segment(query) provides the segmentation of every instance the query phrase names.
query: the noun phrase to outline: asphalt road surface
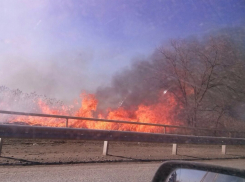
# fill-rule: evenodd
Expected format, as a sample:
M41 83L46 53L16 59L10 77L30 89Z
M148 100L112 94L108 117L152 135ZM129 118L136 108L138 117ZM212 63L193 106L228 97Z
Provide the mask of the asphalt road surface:
M92 181L101 182L111 182L118 181L116 182L129 181L151 181L152 177L153 177L155 172L161 163L115 163L111 164L107 163L108 164L86 164L76 165L36 166L20 166L10 167L5 166L0 167L0 181L3 182L38 182L45 181L52 182L61 181L70 182L85 181L94 182ZM200 162L211 164L219 165L223 166L240 168L245 169L245 159L235 159L231 160L220 160L202 161Z

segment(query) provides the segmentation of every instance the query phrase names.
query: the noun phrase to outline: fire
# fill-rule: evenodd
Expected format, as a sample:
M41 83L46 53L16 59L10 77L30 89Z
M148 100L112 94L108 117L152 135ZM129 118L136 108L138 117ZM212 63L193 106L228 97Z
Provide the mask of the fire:
M18 122L25 123L29 125L35 125L46 126L63 127L65 126L64 120L63 119L55 118L34 117L32 116L11 116L9 120L9 123L13 123ZM67 115L67 109L64 107L61 108L61 110L56 110L51 108L41 100L39 98L37 104L41 111L41 113L47 114L58 115Z
M80 104L82 106L77 109L76 110L74 105L79 105L75 103L71 106L63 106L59 108L52 107L41 99L37 99L35 104L39 111L39 113L57 115L68 115L80 117L95 118L115 120L150 123L172 125L181 124L180 122L175 120L176 110L177 102L171 94L161 94L157 103L151 105L147 105L141 104L136 109L132 110L121 107L114 109L108 107L106 114L98 113L97 111L98 101L95 95L91 94L82 93L80 96ZM150 132L163 132L163 128L154 126L139 125L129 124L115 123L94 121L78 120L73 120L69 119L69 127L79 128L96 129L116 130L125 131ZM31 125L49 126L58 127L65 127L65 119L51 118L38 117L28 116L10 116L6 121L10 123L21 122ZM2 102L1 105L5 105Z

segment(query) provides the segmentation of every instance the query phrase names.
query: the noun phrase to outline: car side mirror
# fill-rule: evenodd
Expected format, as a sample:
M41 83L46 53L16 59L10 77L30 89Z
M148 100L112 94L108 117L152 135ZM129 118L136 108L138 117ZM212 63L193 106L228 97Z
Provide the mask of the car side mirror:
M159 168L156 173L152 181L153 182L245 182L245 170L216 166L212 165L208 165L194 162L178 161L167 161L169 162L164 162Z

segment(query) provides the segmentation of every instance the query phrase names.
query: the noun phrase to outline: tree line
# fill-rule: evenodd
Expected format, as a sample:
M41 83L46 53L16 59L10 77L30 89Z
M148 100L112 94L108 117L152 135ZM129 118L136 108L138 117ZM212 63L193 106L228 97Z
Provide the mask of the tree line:
M181 107L176 107L176 118L180 118L185 121L186 125L196 127L225 127L224 118L230 118L234 120L239 120L243 119L243 115L239 110L245 102L245 58L244 54L245 46L245 29L241 28L229 28L210 33L201 37L191 37L183 39L171 39L168 43L158 47L150 57L146 58L140 58L134 62L132 66L115 75L112 81L111 86L97 89L97 95L102 102L113 105L121 100L124 100L122 107L129 108L136 107L140 104L152 104L156 101L160 91L172 95ZM104 106L100 105L101 109Z

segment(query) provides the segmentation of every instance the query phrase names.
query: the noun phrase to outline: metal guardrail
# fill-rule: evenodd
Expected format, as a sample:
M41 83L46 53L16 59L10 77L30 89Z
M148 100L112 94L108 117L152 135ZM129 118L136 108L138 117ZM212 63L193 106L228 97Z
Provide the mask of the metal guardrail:
M66 125L64 126L69 127L69 123L68 122L69 119L81 120L94 121L104 122L117 123L126 124L143 125L152 126L163 127L164 129L164 133L166 133L166 128L175 128L193 130L199 130L214 131L232 133L244 133L245 135L245 132L232 130L224 130L213 128L204 128L190 127L184 126L168 125L152 123L135 122L127 121L115 120L101 119L93 118L79 117L60 115L41 114L33 113L18 112L12 111L8 111L0 110L1 115L2 114L17 115L33 116L40 117L41 117L61 118L66 119L65 121Z
M196 136L185 135L167 134L144 133L138 132L127 132L123 131L103 130L84 129L76 128L68 128L48 127L32 126L14 125L0 124L0 156L3 143L2 139L5 138L33 139L51 139L74 140L97 140L104 141L103 151L103 155L107 155L108 151L108 141L115 141L138 142L166 143L173 143L172 154L177 156L177 144L201 144L218 145L222 145L222 154L226 154L226 145L245 145L245 138L234 138L218 137Z
M0 138L5 138L40 139L52 139L75 140L88 140L111 141L141 142L162 143L199 144L230 145L245 145L245 138L233 138L217 137L195 136L184 135L168 134L143 133L141 132L129 132L123 131L103 130L82 129L74 128L62 128L50 127L30 126L14 125L0 124Z
M0 124L0 155L3 143L1 139L6 138L41 139L52 139L75 140L99 140L104 141L103 155L107 155L108 149L108 141L116 141L139 142L166 143L173 143L172 154L177 155L177 144L205 144L222 145L222 154L226 154L226 145L245 145L245 138L235 138L219 137L199 136L183 135L171 134L166 134L166 127L175 128L195 130L203 130L212 131L227 132L230 134L233 132L241 133L245 133L240 131L230 130L223 130L212 128L198 128L182 126L167 125L151 123L133 122L128 121L112 120L70 116L30 113L10 111L6 111L0 110L0 114L20 115L41 117L45 117L60 118L66 119L66 128L49 127L33 126L27 126L4 124ZM68 121L70 119L106 122L128 124L142 125L164 127L164 134L148 133L107 130L82 129L80 128L69 128Z

